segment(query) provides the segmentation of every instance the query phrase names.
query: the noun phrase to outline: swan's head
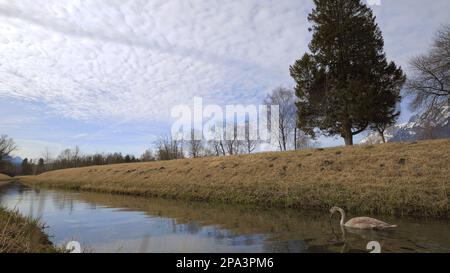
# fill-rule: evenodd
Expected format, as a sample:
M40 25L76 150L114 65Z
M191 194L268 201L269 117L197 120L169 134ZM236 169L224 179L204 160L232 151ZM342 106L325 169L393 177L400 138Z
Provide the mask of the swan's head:
M336 212L342 210L338 207L335 206L330 209L330 213L333 214Z

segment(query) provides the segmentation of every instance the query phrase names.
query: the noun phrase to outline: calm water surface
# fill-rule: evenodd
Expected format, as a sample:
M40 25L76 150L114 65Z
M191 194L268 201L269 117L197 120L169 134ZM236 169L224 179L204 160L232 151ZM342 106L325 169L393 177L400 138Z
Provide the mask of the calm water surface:
M88 193L79 193L29 188L18 183L0 188L0 206L18 210L24 215L39 218L47 227L45 231L56 245L61 246L72 240L79 241L86 252L295 252L368 252L365 247L369 241L380 241L383 252L450 252L450 221L444 220L383 217L377 217L399 225L398 229L388 232L342 232L338 225L338 217L334 218L331 225L327 214L308 213L287 209L259 209L247 207L199 203Z

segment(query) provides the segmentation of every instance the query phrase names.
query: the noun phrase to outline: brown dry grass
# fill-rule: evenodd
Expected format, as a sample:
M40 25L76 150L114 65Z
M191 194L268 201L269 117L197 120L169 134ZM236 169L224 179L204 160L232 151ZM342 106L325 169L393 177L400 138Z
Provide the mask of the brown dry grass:
M324 210L337 205L353 212L362 212L376 214L392 214L449 217L450 175L450 139L412 143L392 143L374 146L343 147L286 152L277 152L215 158L188 159L164 162L141 163L100 166L55 171L32 177L22 177L20 181L32 185L77 190L179 199L251 204L267 206L320 209Z
M0 172L0 181L7 180L11 180L12 178L11 177L4 174L1 174Z
M0 173L0 186L7 184L15 180L16 180L16 179L6 175Z
M13 212L0 208L0 253L31 253L54 252L59 251L53 247L47 236L42 232L41 227L38 221L23 217L16 212Z

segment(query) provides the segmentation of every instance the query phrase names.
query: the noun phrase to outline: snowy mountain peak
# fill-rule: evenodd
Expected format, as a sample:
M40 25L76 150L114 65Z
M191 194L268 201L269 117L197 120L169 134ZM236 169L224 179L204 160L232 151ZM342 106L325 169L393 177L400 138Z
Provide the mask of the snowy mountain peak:
M426 139L446 138L450 138L450 104L448 103L442 105L426 115L425 114L412 116L408 123L397 124L391 127L386 130L385 135L386 140L390 142L411 141ZM374 132L368 134L365 138L361 140L360 144L378 144L382 142L382 140L378 133Z

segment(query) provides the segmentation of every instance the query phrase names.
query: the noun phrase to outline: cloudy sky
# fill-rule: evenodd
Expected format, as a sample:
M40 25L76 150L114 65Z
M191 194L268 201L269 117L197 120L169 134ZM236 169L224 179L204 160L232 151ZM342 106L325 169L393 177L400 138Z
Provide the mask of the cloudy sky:
M155 136L168 133L171 124L170 109L177 104L191 104L193 96L203 97L205 103L225 104L258 104L269 91L278 86L293 87L289 74L289 66L306 51L310 36L306 18L313 6L310 0L242 0L238 1L170 0L0 0L0 133L12 136L20 147L19 156L38 157L47 146L55 155L63 148L79 145L84 152L98 152L117 151L139 155L151 144ZM388 58L395 61L407 71L407 62L410 57L424 52L429 45L435 30L441 25L449 22L450 0L381 0L381 5L373 7L384 36ZM321 139L323 146L343 144L340 139ZM402 122L411 114L403 103Z

